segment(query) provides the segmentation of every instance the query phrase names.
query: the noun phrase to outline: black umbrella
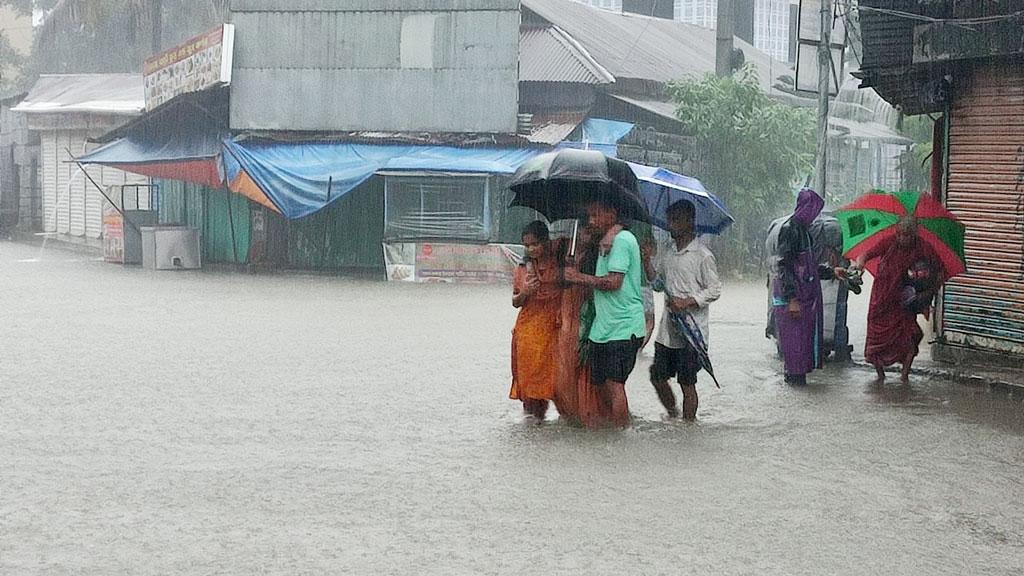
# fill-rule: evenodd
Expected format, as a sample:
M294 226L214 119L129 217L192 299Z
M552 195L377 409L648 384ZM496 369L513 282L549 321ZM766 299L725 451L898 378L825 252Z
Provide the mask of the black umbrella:
M535 209L551 221L579 217L586 204L596 200L603 200L615 206L623 218L650 222L650 216L639 191L637 178L626 162L606 156L600 152L591 150L565 149L539 155L524 163L517 171L508 187L516 193L510 206L522 206Z

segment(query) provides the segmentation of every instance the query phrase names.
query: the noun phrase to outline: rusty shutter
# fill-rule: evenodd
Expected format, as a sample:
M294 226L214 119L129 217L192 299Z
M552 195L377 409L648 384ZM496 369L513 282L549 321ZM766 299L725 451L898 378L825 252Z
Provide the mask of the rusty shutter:
M949 282L944 292L941 331L947 342L988 350L1024 352L1024 69L1019 65L989 63L978 67L968 77L955 80L957 95L950 115L949 174L946 204L966 226L966 249L968 273Z

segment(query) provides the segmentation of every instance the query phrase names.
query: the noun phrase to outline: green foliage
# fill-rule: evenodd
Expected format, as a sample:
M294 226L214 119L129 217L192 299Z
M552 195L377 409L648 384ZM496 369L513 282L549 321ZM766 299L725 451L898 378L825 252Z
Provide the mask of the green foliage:
M13 48L8 38L0 30L0 96L5 95L16 88L20 82L23 68L27 59ZM24 15L31 15L32 9L32 0L0 0L0 7L7 6L13 9L16 13Z
M700 153L696 176L723 198L736 220L723 242L719 257L723 267L742 272L757 266L768 222L780 214L792 209L794 184L811 169L815 144L815 119L810 111L781 104L764 93L751 66L747 66L728 79L709 75L700 79L687 79L671 83L668 89L677 106L677 116L697 139Z
M64 0L56 5L44 24L37 32L33 60L34 69L42 73L81 73L140 72L144 59L154 53L154 15L160 14L160 47L167 48L225 21L230 0L208 0L201 2L190 0Z
M934 122L929 116L925 115L904 118L901 133L915 142L900 157L900 169L902 177L902 190L926 191L931 187L931 161L933 150L933 134Z

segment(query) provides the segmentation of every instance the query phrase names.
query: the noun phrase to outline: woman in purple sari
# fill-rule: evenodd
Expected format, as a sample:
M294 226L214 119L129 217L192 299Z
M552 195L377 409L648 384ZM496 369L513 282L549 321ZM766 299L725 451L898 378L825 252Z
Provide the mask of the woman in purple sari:
M785 379L788 384L806 385L806 375L815 369L821 368L823 357L821 346L823 338L823 307L821 285L821 279L831 279L842 270L819 264L815 257L813 241L808 228L824 207L824 199L811 189L805 188L799 192L795 212L780 230L778 241L778 259L775 265L776 276L772 298L772 308L776 331L785 365Z

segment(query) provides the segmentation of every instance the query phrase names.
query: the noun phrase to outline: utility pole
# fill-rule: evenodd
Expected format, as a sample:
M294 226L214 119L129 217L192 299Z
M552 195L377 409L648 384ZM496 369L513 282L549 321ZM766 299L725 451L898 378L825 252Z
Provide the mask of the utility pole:
M832 67L831 58L832 0L821 0L820 11L820 40L818 48L818 114L817 129L818 133L815 171L816 177L815 188L819 195L826 197L826 182L828 158L828 133L829 99L831 72Z
M734 28L734 9L732 0L717 0L716 40L716 76L721 77L727 77L732 75L732 63Z

